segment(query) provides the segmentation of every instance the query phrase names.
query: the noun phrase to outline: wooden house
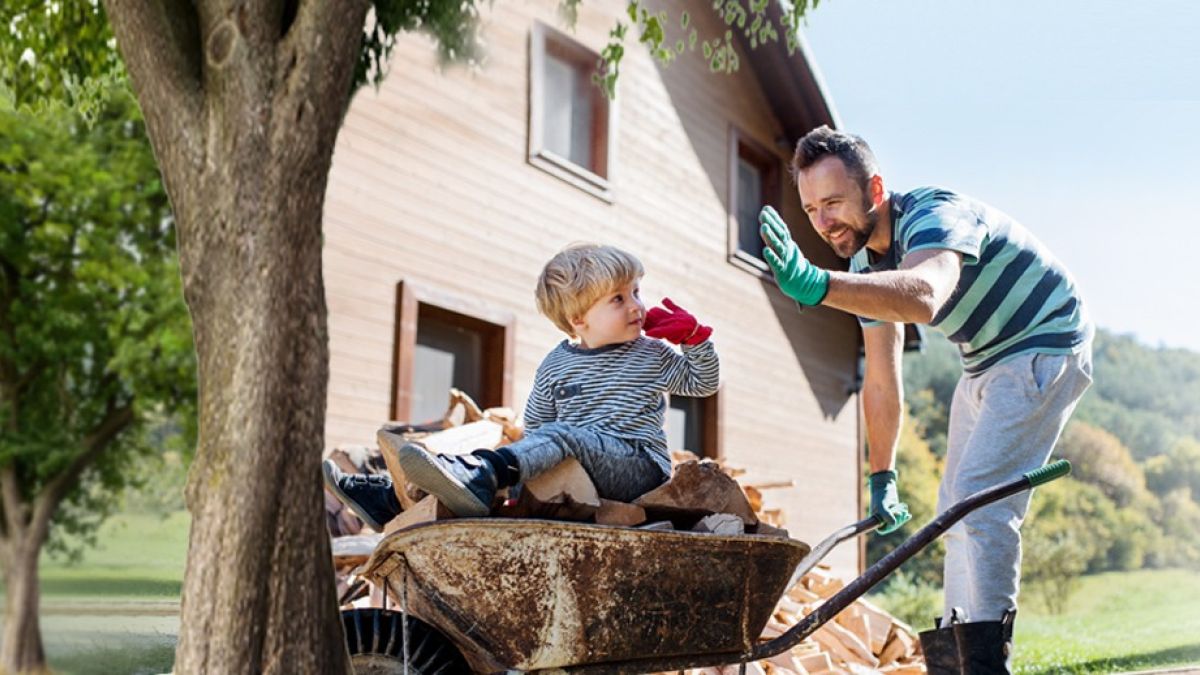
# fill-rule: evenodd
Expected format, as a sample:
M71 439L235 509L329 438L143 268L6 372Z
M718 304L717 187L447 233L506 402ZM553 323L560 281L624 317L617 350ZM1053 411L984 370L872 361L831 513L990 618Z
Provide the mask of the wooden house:
M649 306L667 295L712 326L722 365L722 389L710 399L672 398L667 424L671 443L746 468L745 483L795 480L795 486L766 491L766 506L783 509L791 535L811 543L861 516L861 435L859 419L859 332L853 317L825 308L801 310L776 287L762 261L754 217L763 203L775 204L810 258L827 267L845 267L809 228L786 168L796 139L816 125L838 123L811 56L776 43L751 49L734 37L741 67L733 74L713 73L698 49L663 67L630 37L614 100L608 101L589 80L597 58L627 3L611 0L583 1L573 30L563 26L555 0L485 4L482 31L489 52L482 67L440 67L431 40L412 34L398 41L386 80L379 89L365 88L355 95L336 148L325 207L325 281L330 318L331 368L326 443L371 443L381 421L430 419L441 415L450 384L463 388L485 406L508 405L520 412L540 360L564 336L536 310L532 289L543 263L564 246L579 241L609 242L636 254L646 266L642 292ZM706 5L690 15L701 37L724 36L725 24ZM839 572L854 572L861 562L859 550L849 544L828 559ZM675 20L690 2L662 3Z

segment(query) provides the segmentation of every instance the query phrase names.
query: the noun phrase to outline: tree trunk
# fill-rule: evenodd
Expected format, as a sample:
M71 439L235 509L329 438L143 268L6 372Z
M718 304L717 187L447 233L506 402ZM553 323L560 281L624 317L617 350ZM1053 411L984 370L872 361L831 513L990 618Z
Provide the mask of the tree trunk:
M239 3L222 0L105 0L105 7L132 79L175 214L185 297L192 315L198 360L199 441L186 492L192 521L175 668L176 673L234 673L337 674L351 671L336 604L331 551L324 521L319 465L323 443L328 373L327 317L322 276L322 209L334 142L347 104L368 4L363 0L307 0L296 3Z
M4 552L4 576L6 597L3 634L0 646L0 673L20 674L44 672L46 664L39 623L39 580L37 563L40 546L30 546L26 541L12 541L9 548Z

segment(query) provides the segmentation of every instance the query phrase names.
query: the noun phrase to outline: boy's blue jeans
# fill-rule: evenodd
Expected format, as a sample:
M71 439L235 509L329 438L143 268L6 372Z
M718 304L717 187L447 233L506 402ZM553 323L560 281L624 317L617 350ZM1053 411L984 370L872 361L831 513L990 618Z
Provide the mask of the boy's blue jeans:
M650 451L642 448L639 444L564 423L551 422L530 431L523 439L505 447L517 458L523 482L547 470L569 457L576 458L590 476L600 497L616 501L629 502L664 483L667 477L650 456Z

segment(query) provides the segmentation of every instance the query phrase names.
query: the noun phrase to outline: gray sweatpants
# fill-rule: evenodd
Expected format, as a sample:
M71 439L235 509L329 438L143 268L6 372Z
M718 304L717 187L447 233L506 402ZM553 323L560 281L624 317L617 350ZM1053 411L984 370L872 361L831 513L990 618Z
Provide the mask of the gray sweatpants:
M570 457L577 459L590 476L600 497L627 503L662 484L667 478L659 466L639 444L583 428L553 421L531 431L522 439L506 447L518 460L522 482L532 478Z
M1080 353L1071 355L1025 354L974 376L964 376L957 385L950 410L947 457L938 502L938 513L980 489L1011 480L1046 463L1072 411L1091 382L1091 343ZM1021 539L1019 530L1029 505L1031 492L1022 492L971 513L947 532L944 574L945 618L953 607L963 608L969 621L998 621L1006 610L1015 609L1020 577Z

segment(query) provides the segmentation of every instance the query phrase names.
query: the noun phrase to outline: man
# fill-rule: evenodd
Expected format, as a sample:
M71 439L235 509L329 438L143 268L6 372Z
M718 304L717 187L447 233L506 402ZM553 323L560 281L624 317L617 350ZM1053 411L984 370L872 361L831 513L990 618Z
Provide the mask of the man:
M964 369L951 405L944 477L939 492L939 511L982 488L1012 479L1045 463L1075 405L1091 381L1091 326L1074 281L1060 263L1018 223L991 207L942 188L921 188L905 193L887 192L872 152L863 139L822 126L799 140L791 166L803 207L814 229L841 257L851 259L849 272L823 270L807 261L776 212L767 206L760 215L765 257L783 291L802 305L826 305L860 316L866 353L863 401L870 455L871 511L887 534L908 521L907 507L900 503L893 461L902 412L901 358L904 322L926 324L945 333L959 347ZM947 533L944 575L945 613L939 625L921 636L931 672L1007 673L1019 580L1021 523L1030 501L1027 492L972 513Z

